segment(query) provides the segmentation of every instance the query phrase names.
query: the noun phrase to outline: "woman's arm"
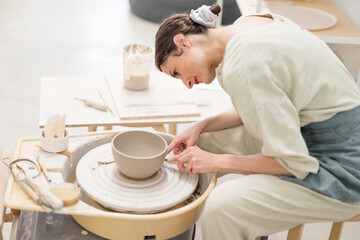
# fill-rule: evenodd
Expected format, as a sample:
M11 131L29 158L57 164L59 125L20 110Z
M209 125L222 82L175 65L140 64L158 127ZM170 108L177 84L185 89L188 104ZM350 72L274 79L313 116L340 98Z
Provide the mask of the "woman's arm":
M285 175L292 176L292 174L276 161L275 158L267 156L260 154L240 156L231 155L227 154L224 154L219 156L215 163L214 167L216 172L238 173L245 174L258 174L281 175Z
M216 131L217 131L238 126L243 124L243 123L239 115L235 109L234 108L227 111L217 115L209 117L199 122L198 124L201 125L202 130L201 133Z
M192 147L187 149L179 155L168 160L171 162L177 161L179 169L193 173L223 172L228 173L251 174L285 175L292 176L292 174L288 171L273 158L262 154L249 155L239 156L227 154L216 154L205 151L196 147Z
M198 122L190 127L180 134L175 137L169 146L167 152L174 151L174 154L178 154L191 147L195 145L199 138L201 133L213 131L217 131L228 128L234 127L242 124L242 121L235 109L231 109L221 114L207 118Z

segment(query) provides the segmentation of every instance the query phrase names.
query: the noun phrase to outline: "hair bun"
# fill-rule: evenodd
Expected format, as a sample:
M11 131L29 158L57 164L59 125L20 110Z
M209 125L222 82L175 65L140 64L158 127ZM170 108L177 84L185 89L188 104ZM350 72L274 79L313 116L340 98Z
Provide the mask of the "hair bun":
M221 7L217 4L216 3L212 5L211 5L210 9L212 13L216 14L218 16L221 11Z

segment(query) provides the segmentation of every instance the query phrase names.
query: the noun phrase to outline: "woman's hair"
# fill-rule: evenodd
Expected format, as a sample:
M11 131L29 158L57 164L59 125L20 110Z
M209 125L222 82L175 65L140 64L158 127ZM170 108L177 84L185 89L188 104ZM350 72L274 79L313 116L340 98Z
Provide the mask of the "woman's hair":
M184 34L182 35L193 34L207 34L208 28L202 25L195 22L191 19L189 14L182 13L180 14L175 14L163 20L156 34L155 45L155 63L158 69L161 71L160 67L167 59L171 54L175 56L180 56L182 53L181 49L177 49L177 48L173 41L174 36L178 34ZM213 4L210 8L211 12L217 15L221 12L221 8L218 4Z

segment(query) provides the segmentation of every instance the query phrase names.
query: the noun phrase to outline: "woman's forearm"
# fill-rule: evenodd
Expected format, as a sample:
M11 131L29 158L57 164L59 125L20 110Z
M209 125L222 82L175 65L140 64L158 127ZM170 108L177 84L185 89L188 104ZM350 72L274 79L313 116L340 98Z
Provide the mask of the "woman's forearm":
M238 156L226 154L223 154L216 160L215 165L215 171L218 172L234 173L247 174L260 174L281 175L285 175L292 176L292 174L281 165L272 157L266 156L261 154Z
M212 116L205 119L199 122L198 124L200 124L202 129L201 133L208 132L217 131L221 130L238 126L243 124L241 119L235 109L231 109L218 115Z

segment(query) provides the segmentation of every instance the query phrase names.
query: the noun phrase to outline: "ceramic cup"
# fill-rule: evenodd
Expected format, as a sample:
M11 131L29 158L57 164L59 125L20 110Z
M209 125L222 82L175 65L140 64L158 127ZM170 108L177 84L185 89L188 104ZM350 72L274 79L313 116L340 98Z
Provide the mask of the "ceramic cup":
M163 137L155 133L141 130L132 130L120 133L113 138L112 143L112 151L115 162L120 172L131 178L140 179L149 177L156 173L161 167L166 157L167 143Z
M67 150L69 143L69 136L67 131L65 128L65 133L63 138L46 138L44 134L44 130L41 130L40 135L40 144L42 149L48 152L54 153L59 152L61 152Z
M124 66L123 70L124 76L124 85L127 89L132 90L144 90L148 88L149 84L150 73L152 68L153 54L153 48L149 46L145 45L137 44L131 44L124 47L123 52L123 60Z

